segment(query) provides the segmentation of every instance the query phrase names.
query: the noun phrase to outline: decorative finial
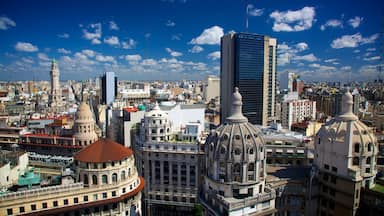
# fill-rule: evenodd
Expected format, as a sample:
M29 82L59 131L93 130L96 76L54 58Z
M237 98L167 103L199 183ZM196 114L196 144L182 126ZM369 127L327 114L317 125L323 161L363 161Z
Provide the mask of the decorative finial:
M342 97L342 103L341 112L339 117L345 120L354 120L358 119L356 115L353 112L353 97L349 90L349 88L347 88L346 91Z
M225 119L229 122L247 122L248 120L247 118L243 116L242 111L242 97L240 93L239 92L239 88L235 86L235 90L232 97L233 103L232 101L232 106L231 115Z

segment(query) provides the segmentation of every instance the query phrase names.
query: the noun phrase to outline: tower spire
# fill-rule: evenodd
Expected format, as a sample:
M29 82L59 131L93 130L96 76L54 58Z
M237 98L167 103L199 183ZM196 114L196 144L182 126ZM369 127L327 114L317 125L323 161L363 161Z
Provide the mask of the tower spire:
M231 123L248 122L248 119L243 115L242 110L242 97L240 93L239 92L239 88L237 87L235 87L235 91L232 96L232 105L231 114L226 120Z

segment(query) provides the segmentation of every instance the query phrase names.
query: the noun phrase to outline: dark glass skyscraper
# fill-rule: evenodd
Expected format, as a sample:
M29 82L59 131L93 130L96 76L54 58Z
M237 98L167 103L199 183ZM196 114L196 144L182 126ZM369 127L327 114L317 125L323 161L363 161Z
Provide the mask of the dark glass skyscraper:
M102 99L101 101L103 105L104 104L110 105L114 100L117 95L117 77L116 77L114 72L107 72L101 77L101 78L102 87L101 85Z
M222 109L221 114L221 119L223 123L230 114L231 95L235 87L239 87L240 92L243 97L243 112L250 122L254 124L266 125L268 121L272 120L275 116L276 74L276 51L277 43L276 39L271 38L267 36L249 33L231 33L222 37L221 42L221 105Z

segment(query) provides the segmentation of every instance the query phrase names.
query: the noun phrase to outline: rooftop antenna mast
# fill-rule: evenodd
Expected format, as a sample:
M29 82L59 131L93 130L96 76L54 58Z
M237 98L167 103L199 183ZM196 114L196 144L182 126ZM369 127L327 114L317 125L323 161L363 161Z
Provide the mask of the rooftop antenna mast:
M249 5L248 0L246 0L246 31L248 34L248 13Z

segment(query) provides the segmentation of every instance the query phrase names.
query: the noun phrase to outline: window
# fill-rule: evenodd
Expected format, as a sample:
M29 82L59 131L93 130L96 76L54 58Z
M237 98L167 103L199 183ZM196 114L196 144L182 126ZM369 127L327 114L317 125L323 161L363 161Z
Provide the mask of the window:
M108 184L108 180L107 175L102 175L102 183L104 184Z
M12 208L8 209L7 208L7 213L8 215L12 215L13 213L13 212Z
M249 153L252 154L254 153L254 149L252 148L250 148Z
M254 163L250 163L248 166L248 171L254 171Z
M329 204L329 208L332 210L336 209L335 208L335 204L333 200L330 200Z
M336 183L336 177L335 176L331 176L331 183L337 184Z
M354 151L355 153L359 153L360 151L360 147L359 143L355 143L354 147Z
M358 166L359 164L359 158L357 157L353 157L353 165Z
M102 197L105 198L107 198L107 193L105 191L103 194L102 192Z
M94 194L93 197L94 200L97 200L98 199L98 195L96 194Z
M328 181L329 177L328 174L324 173L323 175L323 179L324 181Z
M85 174L84 175L83 181L85 185L86 184L87 186L88 182L88 176L89 175Z
M124 169L121 173L121 180L125 180L125 176L126 176Z
M371 162L371 157L367 157L366 162L366 164L370 164Z
M47 203L45 201L43 204L42 202L42 207L43 209L47 208Z
M370 173L370 168L366 168L366 173Z
M329 165L328 164L324 164L324 168L328 170L329 170Z
M98 176L94 175L92 177L92 184L98 185L97 184L97 177Z
M34 204L31 205L31 210L36 210L36 205Z
M332 171L337 173L337 168L336 167L332 167Z
M68 205L68 199L64 199L63 201L64 205Z
M221 147L220 149L220 153L223 154L225 154L226 150L224 147Z
M88 201L88 196L87 195L83 197L84 202L85 201Z
M236 148L235 151L235 155L240 155L241 152L239 148Z
M328 191L328 187L324 185L322 187L322 191L325 193L329 192Z
M331 196L335 196L335 190L334 189L330 189L330 194Z
M112 191L112 197L115 197L116 195L116 191Z
M19 212L21 213L25 212L25 210L24 206L20 207L19 208Z
M74 199L74 203L78 203L78 198L76 196Z
M115 183L117 182L117 175L118 174L114 173L112 175L112 182Z
M368 152L372 151L372 143L368 143Z

